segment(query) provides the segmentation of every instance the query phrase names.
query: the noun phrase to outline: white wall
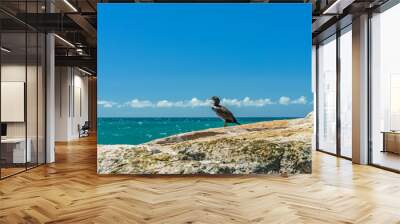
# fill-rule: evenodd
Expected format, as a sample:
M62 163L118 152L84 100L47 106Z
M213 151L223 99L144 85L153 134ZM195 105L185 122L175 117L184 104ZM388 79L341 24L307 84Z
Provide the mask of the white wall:
M2 65L1 68L1 81L16 81L25 82L26 69L25 64L23 65L13 64L10 64L6 65ZM25 137L25 122L10 122L12 123L7 123L7 137ZM2 110L6 110L6 108L1 108Z
M44 75L40 66L39 67L22 64L12 63L14 64L3 64L1 67L2 82L24 82L26 85L26 105L22 107L20 112L25 113L26 111L27 120L20 122L6 122L7 126L7 137L12 138L24 138L26 134L30 144L32 159L31 161L36 162L36 158L38 158L40 163L44 163L44 153L45 141L44 137L45 133L44 128L45 124L44 115L44 83ZM1 110L10 110L10 108L2 107ZM13 113L13 111L8 111L9 113ZM2 95L2 98L7 96Z
M69 72L69 68L65 67L56 67L55 70L55 114L54 112L55 118L55 141L68 141L69 126L68 123L69 111L69 94L68 96L70 81Z
M75 68L69 67L56 67L55 98L55 141L68 141L79 138L78 125L83 125L88 119L88 77Z
M1 75L2 73L1 81L4 82L14 82L12 81L22 82L26 83L26 70L28 73L28 77L27 100L27 106L31 108L27 108L28 128L32 127L32 130L36 130L36 123L37 117L36 113L31 112L36 110L37 105L36 84L37 80L33 79L30 74L35 74L34 76L36 77L36 66L29 66L25 67L25 65L11 64L5 64L1 66ZM25 137L25 122L7 122L8 124L7 130L10 137ZM2 110L6 110L8 108L1 108ZM28 135L29 138L29 132Z
M72 96L74 100L73 104L74 106L72 109L72 117L71 124L72 128L71 133L74 138L75 138L79 137L78 126L79 125L83 125L85 121L88 121L88 77L79 75L78 76L75 72L73 86L74 84L74 93L73 91L74 96Z

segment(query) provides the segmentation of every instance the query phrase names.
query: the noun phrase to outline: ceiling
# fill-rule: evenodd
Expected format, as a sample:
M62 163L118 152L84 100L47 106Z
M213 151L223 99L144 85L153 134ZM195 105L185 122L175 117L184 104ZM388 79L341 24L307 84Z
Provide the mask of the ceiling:
M5 60L11 60L15 61L22 56L26 54L28 59L33 57L37 48L34 44L37 40L32 40L36 35L36 33L51 32L56 33L55 42L56 65L67 66L78 66L96 75L97 65L96 59L97 55L97 23L96 0L9 0L0 0L0 23L2 34L2 44L6 43L8 48L13 50L2 58ZM25 45L25 31L27 34L28 45ZM25 53L25 46L27 47Z

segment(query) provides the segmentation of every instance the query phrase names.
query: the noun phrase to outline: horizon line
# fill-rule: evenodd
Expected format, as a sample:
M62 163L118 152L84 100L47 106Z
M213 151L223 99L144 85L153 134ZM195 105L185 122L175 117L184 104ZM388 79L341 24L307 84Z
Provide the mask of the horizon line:
M175 116L157 117L140 117L142 116L136 117L116 116L115 117L109 116L104 116L102 117L96 117L99 118L213 118L220 119L219 117L215 117L197 116L192 116L188 117L184 116ZM247 117L242 116L238 116L235 118L301 118L305 116L245 116Z

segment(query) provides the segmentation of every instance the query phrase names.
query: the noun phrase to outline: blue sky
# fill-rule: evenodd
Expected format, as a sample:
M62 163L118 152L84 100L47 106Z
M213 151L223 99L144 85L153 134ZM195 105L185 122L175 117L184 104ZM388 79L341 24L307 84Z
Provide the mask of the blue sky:
M98 4L98 113L100 117L174 117L215 116L209 106L208 99L212 96L220 96L223 104L229 108L239 117L266 116L303 116L312 110L311 75L311 4L147 4Z

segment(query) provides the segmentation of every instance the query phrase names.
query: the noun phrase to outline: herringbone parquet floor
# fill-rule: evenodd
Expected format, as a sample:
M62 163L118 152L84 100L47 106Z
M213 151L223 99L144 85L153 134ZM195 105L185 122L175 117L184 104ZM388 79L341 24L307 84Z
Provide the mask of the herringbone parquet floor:
M287 178L266 176L196 176L176 177L100 176L96 175L96 147L94 138L88 138L80 141L57 145L57 163L43 166L19 175L0 181L0 223L165 223L369 223L373 224L400 223L400 175L368 166L351 165L351 162L321 153L315 152L313 156L313 175L300 175Z

